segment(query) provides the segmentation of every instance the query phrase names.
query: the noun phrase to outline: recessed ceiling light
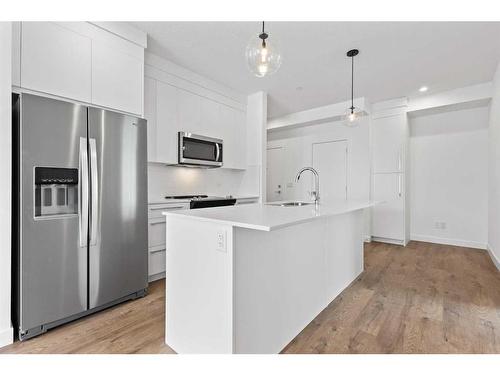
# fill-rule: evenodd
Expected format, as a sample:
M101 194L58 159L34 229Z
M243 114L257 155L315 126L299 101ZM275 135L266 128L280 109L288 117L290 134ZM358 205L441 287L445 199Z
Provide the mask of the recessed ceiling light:
M425 92L429 89L428 88L427 86L423 86L419 88L419 92Z

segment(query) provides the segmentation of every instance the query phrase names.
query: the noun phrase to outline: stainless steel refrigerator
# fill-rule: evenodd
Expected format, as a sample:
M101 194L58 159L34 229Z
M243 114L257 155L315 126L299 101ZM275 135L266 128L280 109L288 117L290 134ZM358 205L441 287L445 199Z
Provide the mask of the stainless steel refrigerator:
M145 295L147 285L147 137L145 120L105 110L22 93L13 97L14 173L13 203L14 225L14 300L17 332L21 340L35 336L53 327L123 301Z

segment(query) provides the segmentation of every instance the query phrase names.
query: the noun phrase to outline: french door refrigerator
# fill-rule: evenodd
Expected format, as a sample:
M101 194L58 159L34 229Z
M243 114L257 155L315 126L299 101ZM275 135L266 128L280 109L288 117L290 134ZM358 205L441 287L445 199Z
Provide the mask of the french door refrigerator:
M14 163L14 204L15 232L14 271L16 329L21 340L35 336L53 327L120 302L142 296L147 292L147 140L145 120L105 110L22 93L13 97Z

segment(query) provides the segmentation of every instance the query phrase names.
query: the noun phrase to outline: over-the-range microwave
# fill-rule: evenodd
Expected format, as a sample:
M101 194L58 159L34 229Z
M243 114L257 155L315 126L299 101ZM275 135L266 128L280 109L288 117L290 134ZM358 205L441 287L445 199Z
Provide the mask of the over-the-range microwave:
M207 167L217 168L223 166L223 140L194 134L187 132L178 132L178 164L186 166Z

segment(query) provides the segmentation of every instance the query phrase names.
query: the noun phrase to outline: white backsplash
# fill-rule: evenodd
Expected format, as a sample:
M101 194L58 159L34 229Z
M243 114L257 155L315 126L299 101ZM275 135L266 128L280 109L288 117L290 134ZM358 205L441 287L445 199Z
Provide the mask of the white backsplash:
M258 195L258 174L256 168L249 167L247 170L232 170L220 168L214 169L188 168L184 167L168 166L162 164L148 163L148 202L154 202L161 201L167 195L177 195L204 194L220 196L232 195L237 196L254 196Z

